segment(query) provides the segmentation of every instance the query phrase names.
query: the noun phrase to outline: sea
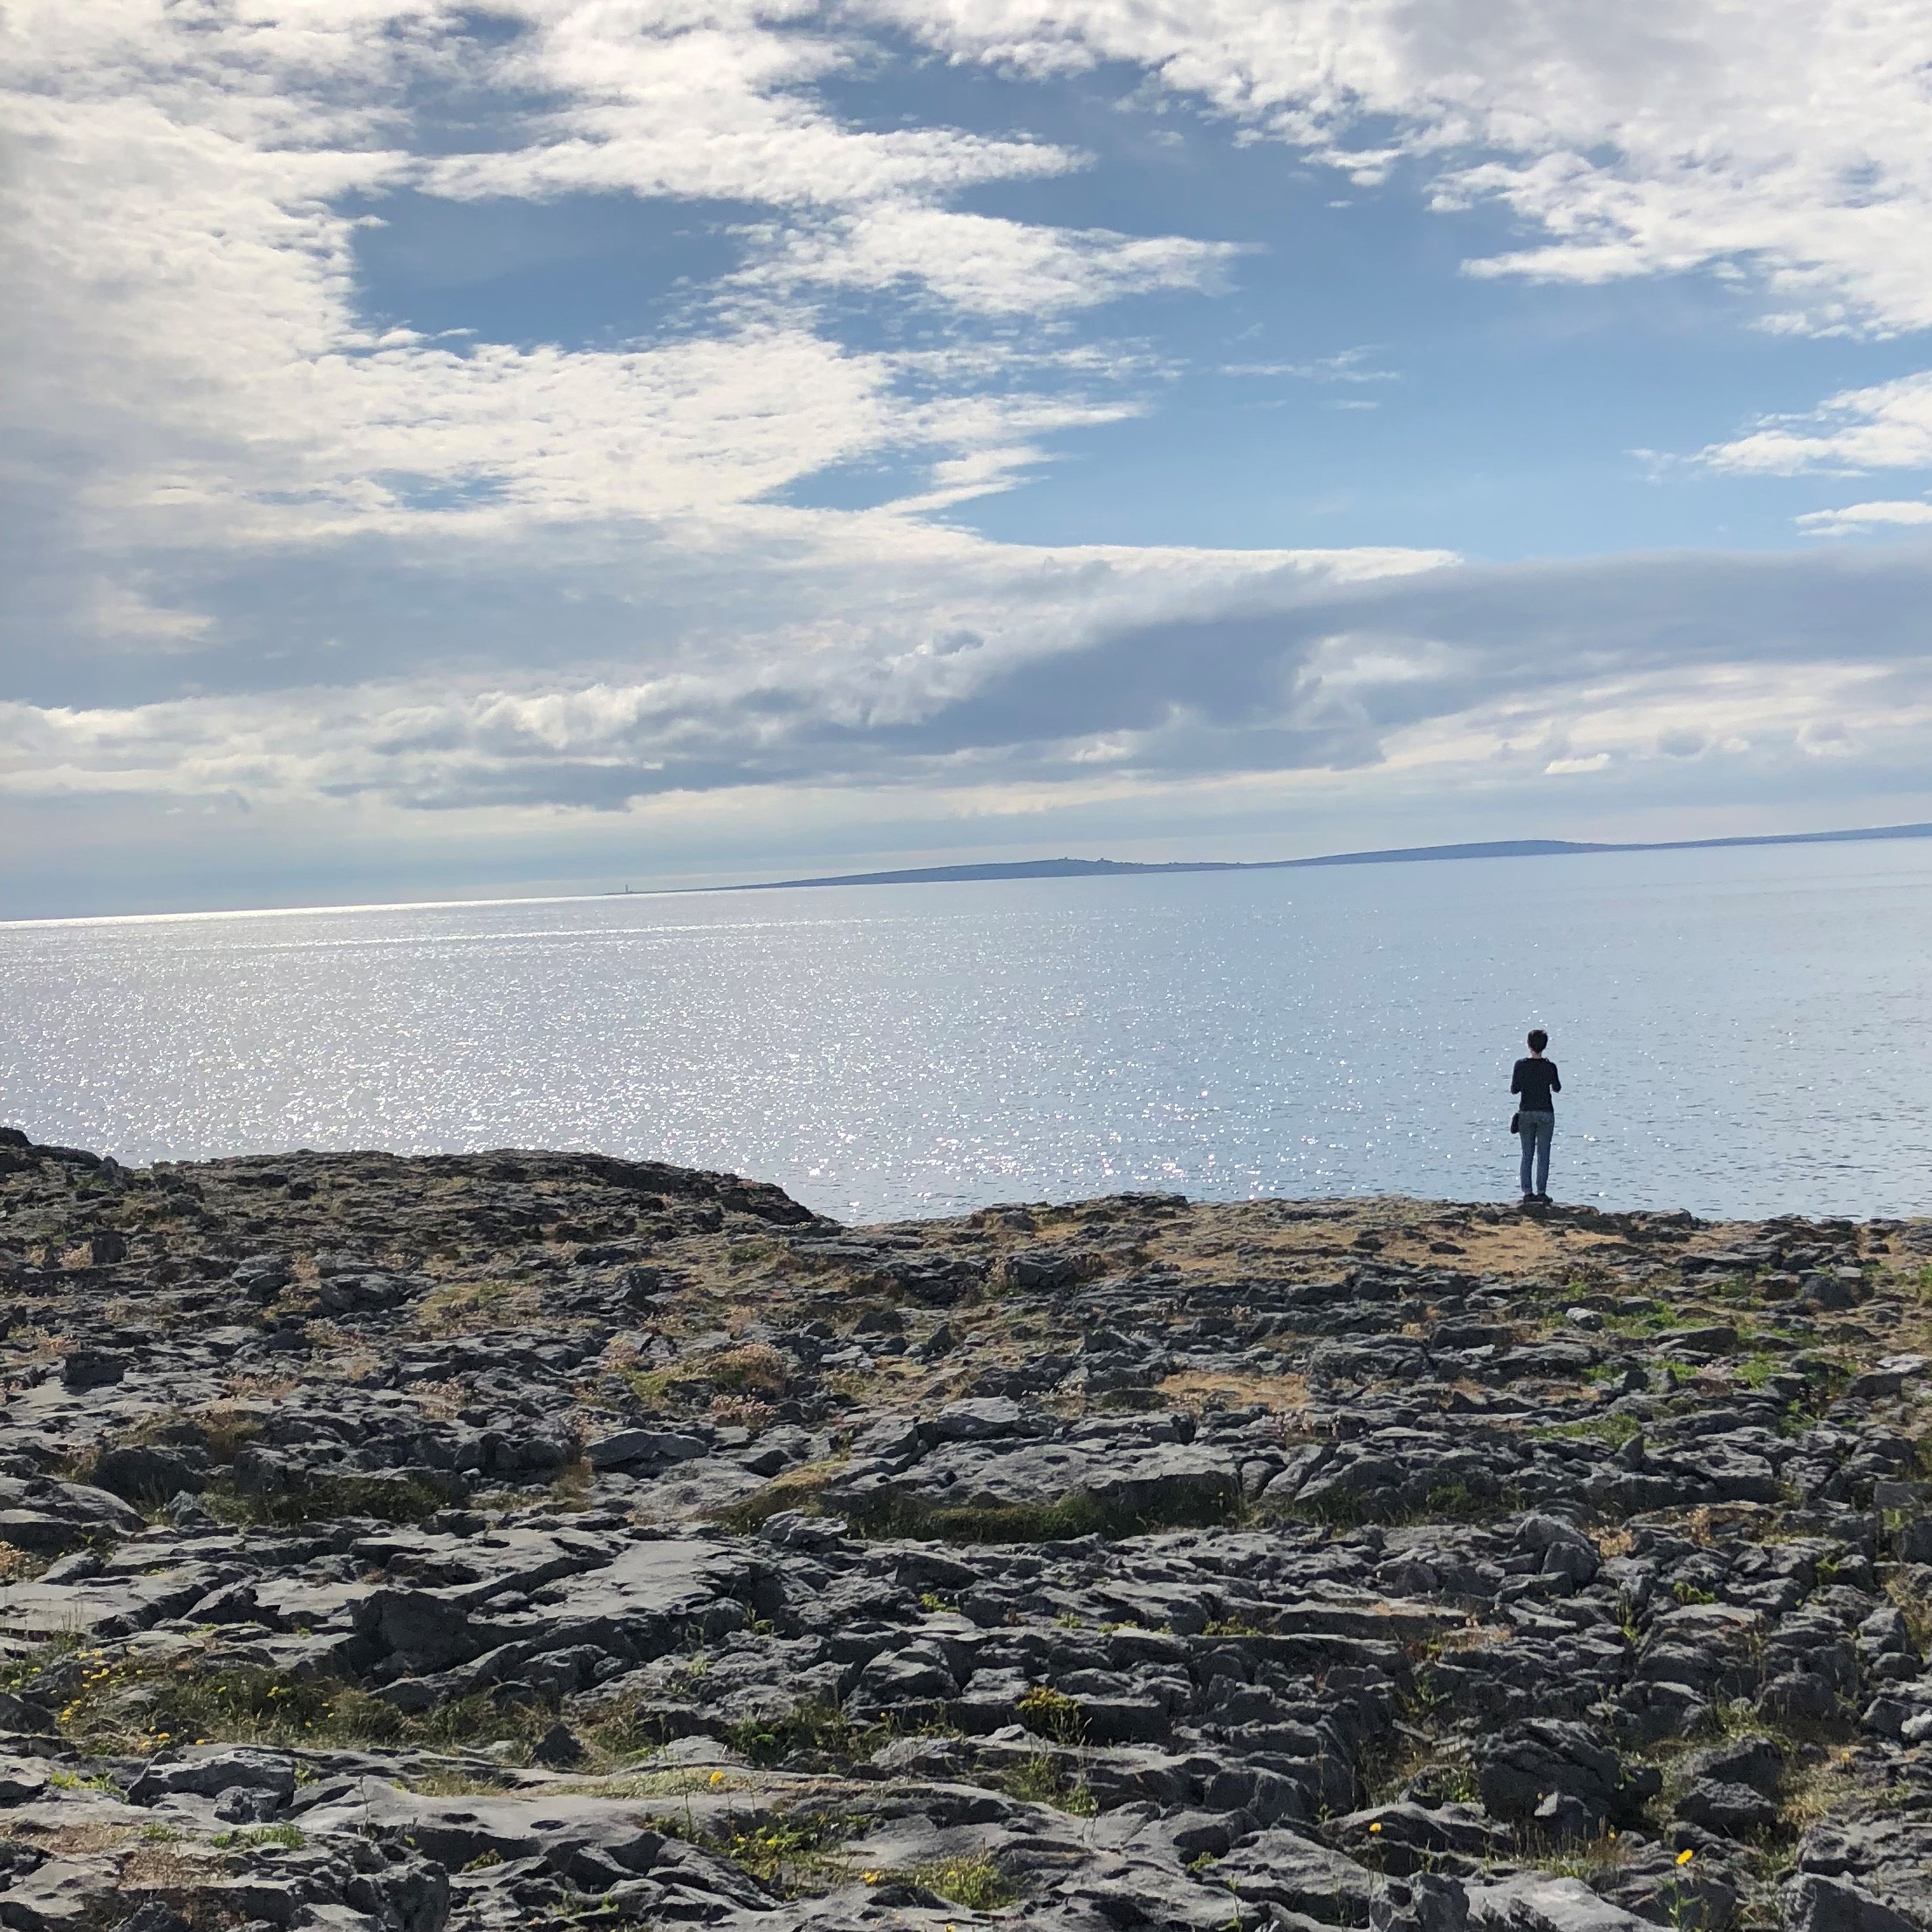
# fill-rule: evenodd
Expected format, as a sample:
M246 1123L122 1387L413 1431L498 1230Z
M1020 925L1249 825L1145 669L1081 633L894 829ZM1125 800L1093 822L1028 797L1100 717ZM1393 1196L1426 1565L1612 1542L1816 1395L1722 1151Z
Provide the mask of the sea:
M1395 1193L1471 1202L1516 1198L1508 1075L1530 1025L1546 1027L1563 1078L1550 1191L1558 1200L1723 1216L1901 1216L1932 1211L1932 841L1391 864L1301 870L632 896L0 924L0 1121L134 1164L290 1149L592 1149L761 1177L823 1212L858 1223L1152 1189L1214 1199Z

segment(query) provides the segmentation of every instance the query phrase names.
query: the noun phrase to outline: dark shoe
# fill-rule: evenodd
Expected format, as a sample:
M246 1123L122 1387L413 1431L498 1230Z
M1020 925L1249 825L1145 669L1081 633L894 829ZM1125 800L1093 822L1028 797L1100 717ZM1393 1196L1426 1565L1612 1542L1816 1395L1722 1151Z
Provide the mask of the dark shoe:
M1539 1193L1534 1198L1539 1205L1547 1206L1553 1204L1551 1197L1546 1193Z

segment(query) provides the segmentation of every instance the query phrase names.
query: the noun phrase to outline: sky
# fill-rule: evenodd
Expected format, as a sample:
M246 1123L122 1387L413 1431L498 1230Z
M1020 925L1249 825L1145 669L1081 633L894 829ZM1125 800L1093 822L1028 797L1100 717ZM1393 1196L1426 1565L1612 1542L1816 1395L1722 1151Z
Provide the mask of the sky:
M1932 10L1918 0L11 0L0 17L0 918L720 882L829 870L1048 856L1252 858L1492 837L1689 837L1932 819Z

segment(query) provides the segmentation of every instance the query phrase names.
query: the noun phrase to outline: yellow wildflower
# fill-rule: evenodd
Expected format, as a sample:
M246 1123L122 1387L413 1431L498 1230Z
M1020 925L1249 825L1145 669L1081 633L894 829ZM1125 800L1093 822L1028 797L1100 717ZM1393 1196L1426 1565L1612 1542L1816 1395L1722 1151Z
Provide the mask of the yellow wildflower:
M1695 1855L1693 1849L1686 1847L1677 1854L1676 1861L1680 1867L1691 1862Z

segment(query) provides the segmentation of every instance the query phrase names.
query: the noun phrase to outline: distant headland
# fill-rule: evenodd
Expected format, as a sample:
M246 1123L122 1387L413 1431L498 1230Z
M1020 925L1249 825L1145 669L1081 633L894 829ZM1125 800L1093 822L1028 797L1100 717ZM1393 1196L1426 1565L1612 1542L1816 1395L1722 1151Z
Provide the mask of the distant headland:
M1708 850L1909 839L1932 836L1932 823L1875 828L1654 842L1593 843L1535 839L1482 842L1359 851L1279 860L1243 862L1198 860L1148 863L1068 857L1017 862L954 864L760 882L735 887L686 889L756 891L843 886L1048 879L1124 875L1252 871L1450 860L1586 856L1615 853Z

